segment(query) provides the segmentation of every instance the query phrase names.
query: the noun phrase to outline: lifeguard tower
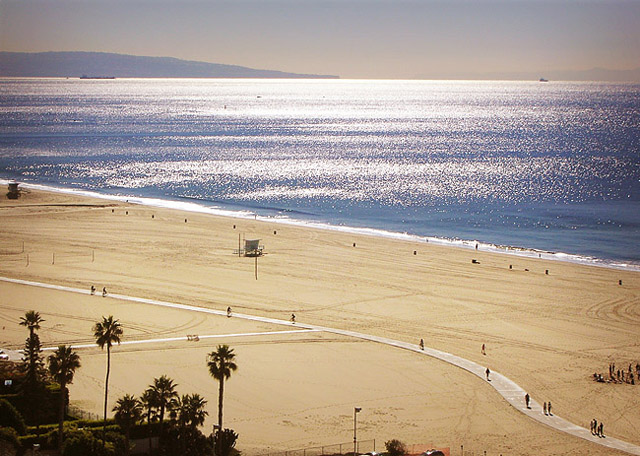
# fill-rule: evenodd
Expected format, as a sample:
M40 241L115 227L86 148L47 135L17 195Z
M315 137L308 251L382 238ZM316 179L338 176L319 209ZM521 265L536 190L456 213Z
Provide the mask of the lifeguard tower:
M263 255L264 245L260 244L261 239L244 239L244 235L242 235L242 239L239 235L238 244L238 249L234 253L238 253L238 256L253 257L258 257Z
M244 248L244 256L251 257L258 256L262 256L264 247L263 245L260 245L260 239L245 239Z
M10 182L8 185L8 189L7 198L10 199L19 199L21 190L19 188L19 184L16 182Z

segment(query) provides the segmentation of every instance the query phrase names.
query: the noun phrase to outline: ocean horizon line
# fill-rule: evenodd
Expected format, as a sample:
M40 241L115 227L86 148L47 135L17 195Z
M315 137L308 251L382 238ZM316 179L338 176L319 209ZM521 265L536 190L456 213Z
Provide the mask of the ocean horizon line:
M392 239L403 241L429 244L529 258L556 261L621 270L640 271L640 264L558 251L550 251L523 246L513 246L447 236L427 236L363 226L362 227L333 224L328 222L319 222L282 216L263 215L251 210L234 210L221 207L225 205L193 197L158 198L129 194L115 194L80 188L59 187L51 185L0 178L0 184L5 186L16 181L21 187L40 191L60 193L121 202L159 208L224 217L265 222L316 229Z

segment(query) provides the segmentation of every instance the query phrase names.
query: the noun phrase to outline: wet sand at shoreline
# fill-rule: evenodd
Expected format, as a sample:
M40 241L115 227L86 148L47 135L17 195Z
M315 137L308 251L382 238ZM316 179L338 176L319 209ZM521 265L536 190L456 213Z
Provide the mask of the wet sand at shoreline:
M423 337L426 345L484 364L514 380L540 402L550 400L557 414L585 428L594 417L605 422L605 433L640 445L640 386L593 383L593 372L606 373L609 362L622 366L640 361L640 273L358 235L199 214L34 191L17 200L0 200L0 276L85 288L106 286L110 292L224 310L228 306L239 312L286 320L293 311L299 321L362 332L415 343ZM238 448L248 455L351 441L354 405L364 409L358 416L359 440L376 439L378 451L391 438L473 451L513 454L618 454L553 430L523 416L477 378L445 363L384 346L323 333L303 333L122 346L114 348L110 406L124 393L140 394L154 378L165 373L176 380L180 394L198 392L208 400L207 433L216 419L217 385L206 370L206 354L226 342L237 352L239 369L225 387L225 424L240 433ZM46 320L40 333L44 345L92 342L91 325L103 315L113 314L124 325L125 339L147 339L198 334L238 334L283 330L272 325L160 308L0 282L0 303L5 328L0 336L2 347L20 348L27 332L16 323L26 310L38 310ZM82 366L71 389L71 403L100 414L106 355L97 348L81 350ZM248 238L261 238L267 254L258 260L258 281L253 259L234 256L239 232ZM479 353L484 342L488 355Z

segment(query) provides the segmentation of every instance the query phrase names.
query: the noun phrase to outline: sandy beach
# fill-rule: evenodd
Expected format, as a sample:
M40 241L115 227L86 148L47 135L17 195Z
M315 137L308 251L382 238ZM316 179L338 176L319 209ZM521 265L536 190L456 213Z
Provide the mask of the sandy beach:
M298 322L350 330L417 344L421 337L427 346L471 360L513 379L538 402L551 401L556 414L587 429L593 417L605 423L605 434L640 445L640 385L596 383L591 377L594 372L606 374L611 362L623 369L640 362L640 272L590 266L234 218L212 216L42 191L30 191L17 200L0 199L0 276L86 289L107 287L108 293L167 301L223 311L230 305L234 312L282 320L294 313ZM206 369L206 355L222 342L236 350L238 370L225 385L224 424L239 433L238 448L247 456L349 442L353 440L353 408L363 407L358 416L358 439L383 449L385 441L396 437L406 443L448 447L457 455L464 444L465 454L546 455L625 454L564 434L520 414L482 380L445 362L379 344L322 332L291 332L281 325L161 307L0 281L1 348L20 350L27 332L17 323L26 310L37 310L45 320L39 333L44 346L93 343L92 324L110 314L122 322L125 342L199 335L221 336L192 341L160 341L113 348L109 409L125 392L138 395L158 376L165 374L177 381L179 394L198 392L208 400L207 434L216 419L218 386ZM70 388L71 404L92 413L101 414L106 356L97 346L79 350L82 366ZM239 237L260 238L266 253L259 260L256 280L254 259L235 255Z

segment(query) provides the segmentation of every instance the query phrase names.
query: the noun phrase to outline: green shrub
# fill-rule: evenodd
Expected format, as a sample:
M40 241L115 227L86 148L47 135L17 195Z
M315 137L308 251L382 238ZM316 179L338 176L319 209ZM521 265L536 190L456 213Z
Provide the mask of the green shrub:
M76 423L78 428L98 428L96 427L102 428L103 424L103 419L97 420L77 419L73 421ZM107 426L114 425L116 420L110 418L106 422Z
M77 431L68 436L63 445L61 456L114 456L115 454L113 443L108 442L103 446L101 439L97 438L90 432L85 430L86 431Z
M15 451L19 450L20 446L18 439L18 435L15 429L11 427L0 427L0 447L10 446L14 448ZM6 445L2 445L3 442Z
M134 425L130 430L130 439L139 439L148 438L150 433L153 438L159 436L160 432L160 426L159 422L152 422L150 426L146 423L142 423Z
M407 453L407 449L404 443L396 439L392 439L392 440L385 442L385 447L389 455L390 456L403 456Z
M107 432L105 438L106 442L110 442L113 447L114 451L116 455L121 455L126 454L126 443L124 435L119 432L109 431L111 432Z
M51 436L55 431L51 431L46 433L42 433L38 435L34 434L28 434L23 436L19 436L18 439L22 447L26 450L33 448L33 444L39 444L42 450L55 449L58 442Z
M20 435L24 435L26 432L26 428L24 420L22 416L14 406L8 401L4 399L0 399L0 427L7 427L12 428Z
M57 423L58 415L58 408L57 408L60 392L59 388L48 386L41 389L38 399L38 413L34 415L30 402L34 399L27 397L23 394L8 394L0 396L0 399L4 399L14 406L23 417L26 424L31 424L35 425L38 421L40 425L52 423ZM27 416L31 416L33 422L29 422Z

